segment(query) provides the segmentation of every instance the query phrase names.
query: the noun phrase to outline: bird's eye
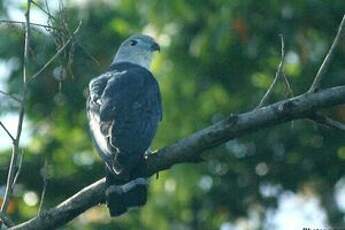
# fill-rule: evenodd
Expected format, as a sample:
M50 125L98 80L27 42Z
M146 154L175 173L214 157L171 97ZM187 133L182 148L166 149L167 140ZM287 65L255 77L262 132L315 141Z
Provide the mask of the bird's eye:
M135 46L137 43L137 41L135 40L131 40L130 43L131 46Z

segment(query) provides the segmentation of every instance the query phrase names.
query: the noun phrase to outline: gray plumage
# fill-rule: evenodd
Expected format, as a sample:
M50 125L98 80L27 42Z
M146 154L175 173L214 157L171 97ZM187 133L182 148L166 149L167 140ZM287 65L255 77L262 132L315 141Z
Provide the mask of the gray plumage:
M145 151L149 148L156 132L159 122L162 118L162 113L161 98L158 84L149 70L153 52L159 50L159 46L151 37L143 35L133 35L122 43L109 69L104 73L91 81L89 85L89 89L90 95L87 104L87 112L90 126L91 134L99 154L104 161L110 173L116 175L125 173L130 174L140 163L143 159Z

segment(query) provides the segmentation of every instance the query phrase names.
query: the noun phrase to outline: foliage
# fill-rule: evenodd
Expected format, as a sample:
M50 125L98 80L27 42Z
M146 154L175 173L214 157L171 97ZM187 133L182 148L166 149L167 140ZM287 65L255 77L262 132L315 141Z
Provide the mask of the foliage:
M24 150L25 155L16 195L12 202L13 207L11 211L15 221L22 221L37 214L38 205L30 207L22 201L22 195L30 191L41 194L43 182L40 173L44 160L48 161L48 185L43 207L47 208L53 206L92 182L103 176L103 166L91 144L86 122L85 109L86 88L89 81L107 68L119 44L130 34L141 31L155 33L162 46L162 51L153 62L153 71L161 86L164 110L164 117L153 145L154 149L161 148L230 114L244 111L255 107L273 79L280 57L280 33L284 35L287 55L285 70L295 94L307 90L333 38L345 8L344 0L321 1L315 0L281 2L272 0L260 1L221 0L185 1L137 1L131 0L111 3L91 1L80 7L71 1L66 4L65 13L71 32L81 18L83 23L74 46L73 64L67 78L60 82L52 76L65 62L63 56L32 83L29 94L27 115L31 123L31 140ZM161 173L158 179L152 178L151 183L150 199L147 205L120 218L109 219L104 208L94 208L68 225L69 229L92 229L139 229L186 229L217 229L222 224L247 215L250 209L275 207L277 196L265 197L260 191L264 185L281 186L283 190L305 191L306 187L320 196L329 215L330 223L343 224L343 214L336 207L332 196L335 184L344 175L345 150L342 133L314 125L307 121L298 121L274 128L259 131L255 134L231 141L205 154L208 161L199 165L182 165ZM16 62L6 83L10 93L18 93L21 88L21 71L23 35L20 27L0 24L0 57L3 61L12 60ZM35 27L32 32L30 56L33 75L56 51L53 35ZM343 84L345 45L342 41L322 86ZM4 151L0 156L0 179L4 184L9 160L9 151ZM15 111L16 107L1 96L0 113ZM345 122L345 107L336 107L331 115ZM275 90L271 102L284 97L284 87L281 83ZM6 5L0 1L0 14L5 15Z

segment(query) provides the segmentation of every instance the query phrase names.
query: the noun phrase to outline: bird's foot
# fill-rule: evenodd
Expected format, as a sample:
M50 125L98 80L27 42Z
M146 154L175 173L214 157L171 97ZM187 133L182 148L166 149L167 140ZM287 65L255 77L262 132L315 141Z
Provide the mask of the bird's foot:
M108 207L112 216L117 216L122 214L126 212L128 207L133 207L142 206L146 203L147 199L147 191L148 183L147 179L143 178L138 178L122 185L112 185L107 188L105 193Z

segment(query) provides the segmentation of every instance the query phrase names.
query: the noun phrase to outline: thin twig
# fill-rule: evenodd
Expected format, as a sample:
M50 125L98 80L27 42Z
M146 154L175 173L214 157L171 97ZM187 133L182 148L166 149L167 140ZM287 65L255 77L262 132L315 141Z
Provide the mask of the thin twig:
M292 89L289 81L284 72L283 70L282 73L282 74L284 81L287 94L287 96L292 97L294 96L294 93Z
M0 90L0 94L2 94L14 100L19 103L22 103L22 101L19 97L18 99L17 97L10 94L2 90Z
M50 13L49 4L48 6L48 2L49 1L45 0L45 4L46 10L48 14L46 15L53 15ZM54 19L48 16L47 24L48 22L48 24L52 24L52 20L54 20Z
M45 0L45 5L47 9L48 14L51 15L50 13L49 4L48 6L48 2L49 1Z
M12 151L10 163L8 173L7 179L5 192L2 205L1 206L1 212L6 213L9 201L9 199L12 193L12 180L15 169L14 169L16 153L16 145L15 143L12 147Z
M74 35L78 32L80 27L82 23L82 21L80 21L79 24L76 29L72 34L65 44L55 53L51 59L47 62L46 63L39 71L35 73L29 81L30 82L39 76L54 60L60 55L73 39Z
M47 159L45 159L44 164L41 170L41 175L43 179L43 187L40 199L39 207L38 211L38 215L40 215L42 210L45 196L48 182L48 163Z
M22 168L22 164L24 155L23 150L20 155L19 153L19 160L17 160L16 171L16 173L13 180L12 185L12 190L13 190L19 176Z
M323 115L320 113L313 113L309 118L317 123L318 123L325 126L330 128L334 128L343 131L345 131L345 124L341 122L335 120L325 115Z
M312 93L316 91L320 88L320 83L326 71L335 52L334 52L337 45L341 39L342 35L343 35L343 31L345 27L345 14L338 28L338 31L334 40L326 56L323 61L323 62L318 71L310 88L307 92Z
M1 207L1 212L6 212L9 202L9 200L12 194L14 185L14 181L16 177L18 170L18 163L19 148L20 140L24 118L25 106L24 102L26 97L27 85L27 75L29 56L30 29L30 16L31 0L27 0L27 9L25 15L26 22L25 25L24 51L23 57L24 61L23 70L23 100L21 104L19 116L18 121L17 131L15 141L13 144L12 149L11 159L8 173L7 177L7 181L5 193Z
M31 0L32 4L39 8L41 11L45 13L48 17L53 19L56 20L56 18L51 14L50 13L50 12L46 10L41 6L37 3L35 1Z
M53 26L40 24L38 23L34 23L30 22L30 25L33 26L42 27L46 29L50 29L57 30L59 29L54 27ZM1 23L12 24L18 24L25 25L26 22L17 21L11 20L6 20L2 19L1 21L0 19L0 25Z
M273 90L273 89L282 73L283 65L284 65L285 55L285 50L284 39L282 34L280 34L281 42L281 60L278 66L275 77L269 88L266 92L264 96L262 98L259 104L256 108L257 109L263 106L267 101Z
M4 130L10 138L11 139L13 143L15 143L15 139L9 131L4 124L0 121L0 125Z
M0 217L1 221L5 224L6 227L11 227L15 225L13 221L11 220L9 216L8 216L3 212L0 211Z

